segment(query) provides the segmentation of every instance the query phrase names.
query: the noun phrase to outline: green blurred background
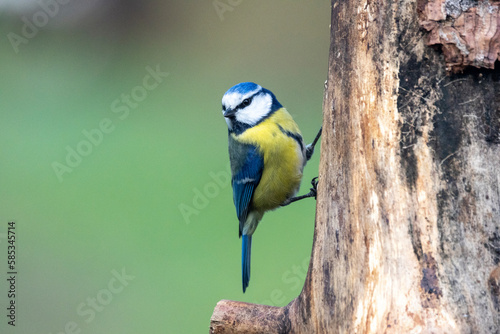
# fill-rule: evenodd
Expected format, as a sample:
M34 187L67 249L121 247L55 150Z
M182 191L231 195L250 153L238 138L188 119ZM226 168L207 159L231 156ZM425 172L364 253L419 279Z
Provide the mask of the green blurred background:
M222 93L238 82L253 81L273 91L299 124L306 141L311 142L321 124L323 87L327 72L330 10L330 1L110 1L43 0L45 11L37 1L0 0L0 153L0 310L0 333L207 333L213 308L221 298L284 306L301 292L312 244L315 210L315 200L306 200L266 214L254 237L250 286L244 295L241 288L240 239L228 176L227 128L220 111ZM17 251L17 316L15 329L7 324L7 222L16 221ZM306 167L301 193L307 192L312 178L318 174L319 153ZM155 70L169 73L154 80L144 78ZM79 158L66 156L73 150L83 152ZM94 145L85 135L91 134Z

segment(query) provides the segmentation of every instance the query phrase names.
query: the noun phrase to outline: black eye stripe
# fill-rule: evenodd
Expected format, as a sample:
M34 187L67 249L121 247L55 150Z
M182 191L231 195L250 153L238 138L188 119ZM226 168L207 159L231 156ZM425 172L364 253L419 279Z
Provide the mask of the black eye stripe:
M252 96L243 100L236 108L237 109L241 109L246 107L251 104L252 100L255 95Z
M248 106L252 103L253 99L256 95L260 95L262 92L262 90L260 90L258 91L252 95L246 98L239 104L233 109L232 109L235 113L239 110L244 108ZM223 104L223 111L226 111L226 108Z

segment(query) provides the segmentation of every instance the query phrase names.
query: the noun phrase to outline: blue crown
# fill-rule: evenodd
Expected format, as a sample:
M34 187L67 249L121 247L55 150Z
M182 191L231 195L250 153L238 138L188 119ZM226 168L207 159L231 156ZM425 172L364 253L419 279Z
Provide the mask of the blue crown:
M242 94L242 95L252 91L256 91L257 90L262 89L262 87L252 82L244 82L236 85L230 88L225 94L237 93Z

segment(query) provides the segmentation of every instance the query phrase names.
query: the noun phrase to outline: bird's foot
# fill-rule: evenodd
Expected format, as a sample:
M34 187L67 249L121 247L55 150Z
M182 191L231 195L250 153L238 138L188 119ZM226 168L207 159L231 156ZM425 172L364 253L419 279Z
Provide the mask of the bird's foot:
M310 188L310 193L316 200L317 194L318 178L319 177L314 177L311 181L312 188Z
M318 180L317 182L318 177L314 177L311 182L312 188L310 188L310 192L304 195L291 198L282 203L281 206L286 206L292 203L305 198L313 197L316 199L317 194L317 190Z

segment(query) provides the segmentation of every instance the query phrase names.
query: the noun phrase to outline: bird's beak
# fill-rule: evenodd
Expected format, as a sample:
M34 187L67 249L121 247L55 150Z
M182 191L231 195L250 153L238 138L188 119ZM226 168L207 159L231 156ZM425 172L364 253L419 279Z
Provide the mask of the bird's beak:
M234 118L235 116L236 110L232 109L229 109L223 112L223 116L226 118Z

